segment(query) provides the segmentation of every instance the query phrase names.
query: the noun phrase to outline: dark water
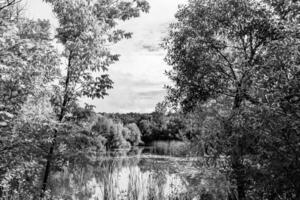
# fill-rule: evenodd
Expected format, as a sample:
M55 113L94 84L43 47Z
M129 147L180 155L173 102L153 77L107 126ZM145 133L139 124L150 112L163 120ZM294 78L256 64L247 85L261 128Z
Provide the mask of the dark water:
M133 150L118 150L100 155L96 162L79 161L64 167L63 171L55 173L52 177L51 184L53 195L59 199L82 200L143 200L186 199L226 199L228 189L228 185L225 178L216 167L205 167L202 165L203 159L189 156L186 146L181 143L173 142L159 142L145 148L140 148Z

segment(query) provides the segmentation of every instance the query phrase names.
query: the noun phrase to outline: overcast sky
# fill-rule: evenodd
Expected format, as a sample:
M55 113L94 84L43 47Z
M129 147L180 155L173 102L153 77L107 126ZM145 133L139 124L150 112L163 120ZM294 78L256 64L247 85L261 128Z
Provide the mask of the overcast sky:
M120 61L110 66L109 73L114 83L114 87L104 99L90 100L88 103L95 105L98 112L152 112L157 102L163 101L166 92L163 85L170 83L164 73L164 71L170 68L164 61L165 51L159 47L161 40L166 34L169 23L174 22L174 16L179 5L187 1L185 0L147 0L150 4L151 8L149 13L145 14L138 18L120 24L120 27L128 31L133 32L133 37L128 40L124 40L112 47L112 51L121 55ZM35 19L39 18L44 19L49 19L53 25L53 29L58 25L54 15L51 11L51 7L40 0L27 0L27 16Z

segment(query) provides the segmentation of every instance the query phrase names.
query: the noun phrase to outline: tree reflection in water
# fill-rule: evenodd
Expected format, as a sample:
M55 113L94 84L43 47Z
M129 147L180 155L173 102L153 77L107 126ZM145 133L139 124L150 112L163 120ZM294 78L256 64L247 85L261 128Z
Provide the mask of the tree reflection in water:
M51 179L51 185L53 196L59 199L80 200L165 200L169 199L180 200L198 199L213 200L222 200L228 199L227 195L229 190L229 186L224 175L215 167L199 167L198 162L188 157L177 157L146 154L142 152L142 148L134 151L116 151L101 155L101 159L96 162L81 162L71 163L63 168L63 170L54 174Z

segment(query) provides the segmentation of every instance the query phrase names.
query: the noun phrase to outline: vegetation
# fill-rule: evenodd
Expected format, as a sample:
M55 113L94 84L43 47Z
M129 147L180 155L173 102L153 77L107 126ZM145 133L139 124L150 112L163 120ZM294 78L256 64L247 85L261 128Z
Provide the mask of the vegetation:
M171 140L173 141L155 141L150 144L149 147L146 147L146 152L148 152L155 155L169 155L175 157L177 156L182 157L180 156L184 157L184 156L188 157L190 152L189 147L190 147L189 143L181 141L177 141Z
M216 199L225 199L228 184L223 174L218 172L217 168L209 168L203 167L195 177L190 177L191 173L186 167L186 162L189 163L187 158L181 163L174 161L172 157L166 157L157 162L151 156L146 158L140 157L142 152L134 152L127 150L118 153L115 158L110 156L103 158L94 163L75 162L64 168L62 172L58 172L51 178L53 179L51 188L53 188L54 197L65 199L71 198L72 196L76 198L97 197L100 199L105 199L116 200L120 199L129 200L142 200L157 199L166 200L170 199L191 200L195 197L198 199L210 196ZM193 187L194 178L202 176L203 184ZM181 176L177 173L186 174Z
M121 123L120 122L116 123L111 119L107 118L103 116L99 116L93 124L91 129L93 133L94 137L95 137L105 146L107 150L117 148L129 148L132 146L136 146L142 143L141 138L141 134L136 124L132 123L125 126Z
M19 5L20 1L4 1L0 3L0 44L1 48L0 57L0 91L1 95L0 104L1 119L0 124L1 133L0 140L1 145L0 196L9 199L35 199L39 196L43 198L47 189L49 177L51 170L61 167L68 157L83 153L87 154L97 149L101 149L101 143L95 141L89 125L89 121L92 115L92 106L81 107L78 103L80 97L102 98L107 94L107 90L112 88L112 82L106 72L109 65L118 60L119 56L111 53L107 45L115 43L124 38L129 38L132 34L116 29L117 22L139 16L140 12L148 12L149 6L146 1L91 1L81 0L75 1L45 0L50 3L59 22L55 35L56 40L64 47L63 54L58 53L52 44L55 41L50 34L50 22L41 20L35 21L24 18Z
M300 14L300 0L189 0L186 5L180 6L176 16L177 22L170 25L169 32L162 45L167 52L165 60L173 68L165 74L174 82L168 89L166 100L157 104L154 112L145 114L139 113L120 114L116 113L95 113L94 106L80 102L85 98L104 98L113 85L108 73L109 66L118 61L119 55L113 54L109 47L123 39L130 38L132 34L117 28L119 22L132 19L149 10L149 4L144 0L43 0L51 6L58 21L58 27L53 35L49 20L32 20L25 17L19 0L0 1L0 199L10 200L70 198L63 185L78 198L92 198L96 190L89 191L93 183L98 183L104 199L120 199L120 193L126 199L145 199L268 200L300 200ZM122 193L116 185L121 172L128 174L128 188ZM62 52L58 52L55 42L62 46ZM57 180L57 188L50 184ZM167 195L163 187L170 187ZM145 148L131 148L145 145Z
M188 135L185 132L186 129L184 116L180 113L173 113L165 111L160 111L157 107L154 112L145 114L139 113L128 113L124 114L116 113L100 113L112 119L117 123L122 123L128 126L133 123L137 125L137 127L141 133L141 139L145 144L149 144L154 141L159 140L163 140L167 141L172 140L177 140L184 141ZM165 103L164 107L167 108L167 106ZM162 104L161 102L156 105Z
M216 0L212 1L200 0L190 0L188 4L180 8L176 15L178 22L171 25L169 35L163 43L168 52L166 60L174 68L166 74L174 81L175 87L169 87L169 100L190 114L192 118L191 123L194 124L195 137L200 140L200 151L215 156L223 155L229 158L230 164L229 176L234 187L231 198L240 200L251 199L299 199L300 186L299 181L299 138L299 82L299 24L299 1L270 1L264 0L258 1Z

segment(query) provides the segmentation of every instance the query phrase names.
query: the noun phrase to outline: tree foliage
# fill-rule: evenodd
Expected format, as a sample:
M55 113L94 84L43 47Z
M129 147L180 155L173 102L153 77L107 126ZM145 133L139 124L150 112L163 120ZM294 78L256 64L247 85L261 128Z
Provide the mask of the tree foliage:
M114 122L113 120L103 116L99 116L97 120L93 123L92 130L96 138L97 137L104 138L104 144L109 151L109 149L120 148L128 148L132 146L136 146L140 144L142 142L141 139L141 134L140 130L136 124L135 123L127 124L129 125L124 125L120 122Z
M0 19L0 112L0 152L1 150L0 159L1 164L0 177L1 181L0 186L0 196L4 198L13 198L17 197L27 199L33 198L36 193L38 186L39 174L42 167L42 160L46 152L45 145L50 144L49 133L53 131L55 116L50 102L51 92L51 83L59 74L58 66L60 62L59 56L51 41L50 32L50 23L45 20L34 21L22 17L16 5L17 1L6 1L6 7L1 4Z
M194 129L202 141L201 146L205 153L229 156L232 171L231 176L236 189L238 199L258 198L265 199L299 199L299 183L290 177L297 174L299 150L298 142L299 138L299 123L299 112L290 110L298 108L299 104L299 16L299 1L242 1L230 0L222 1L190 0L188 4L180 8L176 15L178 22L171 25L169 35L164 42L164 46L167 50L166 61L174 68L166 74L176 84L169 88L169 101L180 107L185 111L193 111L199 121L191 124L199 124ZM273 176L280 176L278 182L271 184ZM291 160L283 159L282 155L290 155ZM275 126L275 124L285 124L284 128ZM263 176L269 177L262 181ZM273 148L279 145L283 148ZM288 169L289 173L282 173ZM261 185L257 185L259 181Z
M65 70L65 74L59 82L59 85L55 88L56 94L52 101L55 106L59 122L63 122L66 115L71 111L73 107L81 97L96 98L103 98L107 93L107 89L112 88L112 82L106 73L108 66L118 60L118 56L111 53L107 45L115 43L124 38L129 38L131 34L115 28L117 24L117 20L127 20L134 17L138 17L141 11L148 11L149 6L146 1L100 1L78 0L74 1L60 0L46 0L53 5L53 10L59 22L56 37L60 43L64 46L64 50L63 55L66 61ZM57 140L56 139L58 132L53 135L53 143L50 147L45 168L45 173L43 181L43 191L46 190L47 183L51 168L51 164Z
M0 56L1 60L0 70L1 74L0 77L1 103L5 106L8 111L14 112L20 109L21 105L26 101L26 97L34 91L37 81L41 82L45 85L55 79L59 73L58 67L59 61L59 57L57 51L50 42L50 22L43 20L33 21L25 19L6 19L4 16L1 20L1 26L0 30L1 38L0 44L1 48Z
M77 155L82 154L91 155L96 151L103 150L103 138L94 139L91 125L91 121L94 115L92 106L87 105L83 107L78 104L81 97L96 98L102 98L107 94L107 90L111 88L113 83L107 74L108 66L118 60L119 56L110 52L110 46L124 38L130 38L131 34L117 28L118 22L140 16L140 12L147 12L149 8L147 1L113 1L109 0L103 1L93 1L85 0L65 1L47 0L51 5L60 25L55 32L55 39L50 33L50 23L45 20L29 20L24 17L18 6L19 1L13 1L0 2L0 122L1 166L0 175L1 179L0 196L5 192L14 192L14 189L20 189L16 194L25 199L38 198L40 179L39 175L44 172L42 183L42 193L46 191L50 171L61 167L67 159L71 160ZM52 43L59 42L63 47L63 53L59 54ZM32 190L25 191L27 186ZM13 193L7 193L8 197Z

